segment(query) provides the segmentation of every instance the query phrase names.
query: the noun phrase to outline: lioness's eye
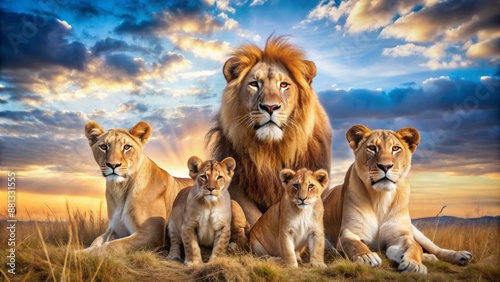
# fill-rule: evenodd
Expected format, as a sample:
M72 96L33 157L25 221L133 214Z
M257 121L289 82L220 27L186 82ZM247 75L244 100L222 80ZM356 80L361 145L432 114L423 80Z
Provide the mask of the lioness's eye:
M219 175L217 178L217 180L219 180L223 178L224 177Z
M393 146L392 149L392 151L398 151L402 148L398 146L397 146Z
M299 184L293 184L294 191L295 190L299 190Z
M281 88L287 88L290 84L287 82L281 82L280 85Z
M372 145L371 145L367 147L369 148L368 149L372 151L376 151L376 146Z
M309 192L310 191L314 189L314 185L312 184L311 183L308 187Z
M126 145L123 147L125 151L127 151L131 149L133 147L129 145Z
M108 150L107 149L107 145L106 144L103 144L99 145L99 148L104 151Z
M249 84L250 86L258 88L258 82L256 81L251 81Z
M205 181L207 180L207 179L206 175L201 175L200 178Z

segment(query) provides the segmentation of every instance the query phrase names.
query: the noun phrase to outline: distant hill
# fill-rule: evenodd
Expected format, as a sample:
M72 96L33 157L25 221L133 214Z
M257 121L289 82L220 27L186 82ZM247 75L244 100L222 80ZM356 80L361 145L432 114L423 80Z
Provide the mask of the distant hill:
M441 216L439 217L430 217L414 219L413 218L412 222L415 226L420 227L428 225L435 225L438 219L440 226L452 224L467 225L472 225L470 224L479 225L496 225L500 227L500 216L487 216L476 218L464 218L449 216Z

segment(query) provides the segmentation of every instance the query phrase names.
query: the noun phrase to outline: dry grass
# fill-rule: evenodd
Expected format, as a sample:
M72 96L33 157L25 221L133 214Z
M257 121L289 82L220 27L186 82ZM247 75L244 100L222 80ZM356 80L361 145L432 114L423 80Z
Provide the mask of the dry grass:
M352 263L338 256L328 253L326 257L327 269L318 269L305 265L296 269L284 267L277 258L256 258L250 254L240 251L234 251L215 262L194 267L185 267L182 263L165 260L165 253L155 253L148 251L141 251L125 255L105 255L97 256L85 254L76 256L73 251L84 246L88 246L94 238L101 234L106 229L106 221L93 213L76 211L70 214L71 222L52 218L51 222L17 222L16 275L9 274L4 262L0 275L5 281L194 281L330 281L335 280L388 281L498 281L500 274L500 231L498 225L492 226L473 225L469 226L455 225L436 226L432 225L419 227L428 236L435 234L435 242L442 247L469 250L476 256L470 266L460 267L443 262L427 263L429 274L425 276L398 273L394 265L384 256L382 267L376 269ZM8 231L4 227L0 231L0 244L7 247ZM8 254L7 248L1 248L2 262Z

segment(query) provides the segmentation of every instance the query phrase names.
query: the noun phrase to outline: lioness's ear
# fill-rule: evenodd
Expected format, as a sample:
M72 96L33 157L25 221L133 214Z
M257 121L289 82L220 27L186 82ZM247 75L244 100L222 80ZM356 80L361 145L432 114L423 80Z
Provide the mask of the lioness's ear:
M359 124L353 126L347 131L346 136L350 146L353 150L357 149L360 142L365 136L371 132L370 129L363 125Z
M308 83L311 84L313 80L313 79L316 75L316 67L314 63L312 61L304 60L304 63L306 67L304 71L305 71L304 75Z
M144 121L141 121L132 128L129 132L134 136L140 139L142 144L145 145L147 142L152 130L150 124Z
M282 169L280 173L280 179L284 187L286 187L286 186L291 179L295 176L296 172L290 169Z
M401 136L401 137L408 145L409 148L412 153L414 153L420 141L420 135L417 129L416 129L412 127L407 127L403 128L396 132Z
M236 79L239 75L239 73L237 72L239 65L239 60L235 57L231 57L231 58L227 60L223 67L223 74L225 78L228 83L233 80Z
M234 170L236 166L236 163L234 159L230 157L228 157L226 158L220 162L221 164L225 165L229 176L232 177L234 174Z
M97 122L93 121L89 121L85 126L84 132L89 141L89 145L92 146L97 142L98 137L104 133L105 133L105 131Z
M323 188L326 188L329 182L329 178L328 174L326 170L321 169L319 170L318 170L313 173L313 177L320 183Z
M200 158L196 156L192 156L188 161L189 176L194 180L201 169L203 162Z

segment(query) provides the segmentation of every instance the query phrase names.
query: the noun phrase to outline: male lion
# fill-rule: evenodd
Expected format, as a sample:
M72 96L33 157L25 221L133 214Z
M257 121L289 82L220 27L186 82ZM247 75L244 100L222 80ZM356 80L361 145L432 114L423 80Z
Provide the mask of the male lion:
M273 205L268 210L257 222L250 231L250 244L253 251L258 255L280 256L290 266L297 267L301 259L301 254L308 245L310 256L310 262L312 266L324 268L324 252L323 205L320 197L321 193L328 184L329 180L327 171L321 169L313 172L304 168L296 172L289 169L281 170L280 177L285 191L280 202Z
M407 127L396 132L389 130L375 130L371 131L363 125L355 125L348 130L346 137L355 155L355 161L348 170L343 184L323 192L322 198L325 210L324 221L326 238L337 246L351 260L377 267L382 263L379 255L374 251L385 249L388 258L399 263L399 271L426 273L427 269L422 263L423 254L422 247L433 255L426 255L423 259L436 260L436 256L450 262L458 264L467 264L472 258L470 252L441 249L434 244L412 225L408 208L410 192L410 186L407 178L410 168L412 155L415 151L420 140L419 132L415 128Z
M195 185L181 191L175 199L171 217L168 225L171 244L168 258L174 260L181 260L181 243L184 247L185 255L184 263L188 265L201 264L202 260L200 246L213 247L210 262L223 254L229 243L231 232L231 199L227 189L231 180L236 164L233 158L229 157L220 162L214 161L202 161L199 157L193 156L188 160L189 174L195 181Z
M252 44L242 45L224 65L223 71L227 84L223 92L220 110L215 119L215 126L207 133L207 139L211 147L213 158L218 160L231 155L239 165L229 188L232 198L240 204L250 225L253 226L260 216L273 204L279 201L283 192L280 181L275 176L284 168L298 169L305 167L314 170L323 169L330 170L331 162L331 145L332 133L328 118L311 86L316 70L314 63L306 60L303 52L287 41L285 37L269 37L263 50Z
M156 248L164 245L166 228L175 197L181 189L192 184L192 180L187 178L175 178L160 168L143 153L143 148L151 134L151 126L145 122L140 122L130 130L118 128L105 131L96 121L89 121L85 127L85 134L88 139L95 159L101 170L102 174L106 179L106 200L109 225L105 233L95 239L91 245L83 251L127 251L142 248Z

